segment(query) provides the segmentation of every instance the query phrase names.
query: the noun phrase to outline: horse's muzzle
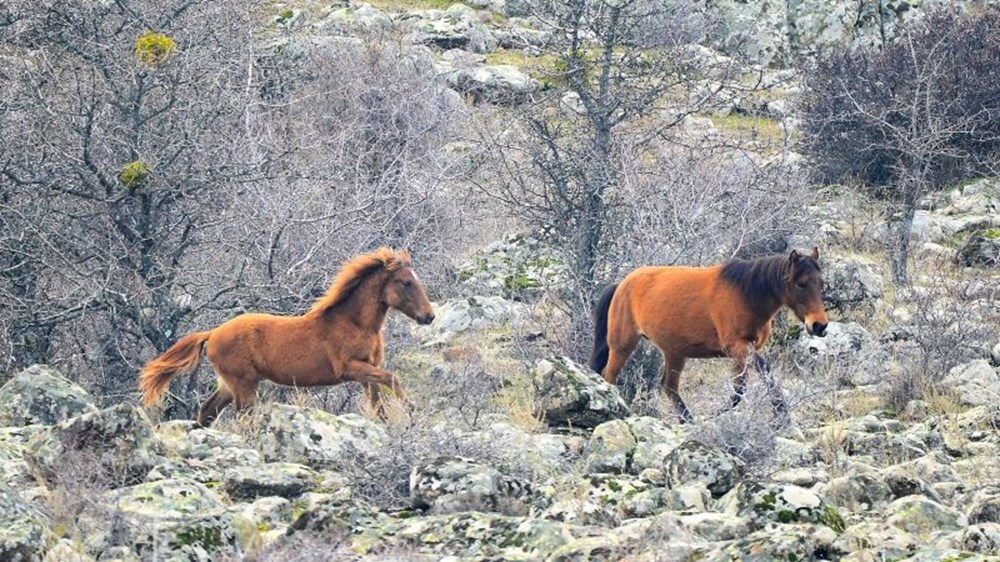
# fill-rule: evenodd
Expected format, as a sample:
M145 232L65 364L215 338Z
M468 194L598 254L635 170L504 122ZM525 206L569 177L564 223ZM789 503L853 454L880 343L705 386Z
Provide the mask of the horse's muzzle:
M818 322L813 322L810 330L811 334L820 337L824 337L826 328L827 328L827 324L822 323Z
M424 325L428 325L432 323L436 316L432 313L417 317L416 320L419 324Z

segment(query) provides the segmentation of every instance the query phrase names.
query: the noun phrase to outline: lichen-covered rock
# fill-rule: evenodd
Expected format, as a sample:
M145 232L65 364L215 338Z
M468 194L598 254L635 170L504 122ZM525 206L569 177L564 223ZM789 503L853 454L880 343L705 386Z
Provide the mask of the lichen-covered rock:
M369 526L352 540L353 551L364 553L389 545L417 550L421 553L433 555L437 560L447 555L473 560L540 560L575 538L595 534L593 530L541 519L508 516L491 513L464 512L460 513L401 519L385 519L376 526Z
M729 514L710 512L703 513L684 514L679 517L681 527L709 541L728 541L746 537L750 532L749 522L744 518Z
M15 562L31 562L40 559L45 547L45 542L50 524L40 512L29 505L17 491L0 480L0 560Z
M227 472L235 468L260 466L264 464L261 454L258 450L234 447L214 449L210 455L204 458L190 457L170 458L158 465L149 472L145 479L149 481L176 478L188 478L203 483L219 482L225 479Z
M526 512L527 506L522 500L531 493L529 484L503 474L495 468L466 459L454 457L441 457L413 466L410 477L410 496L412 505L416 508L441 514L465 511L475 511Z
M834 545L837 539L837 533L832 529L823 525L803 524L776 524L739 538L730 544L720 548L718 552L710 553L705 559L710 561L775 560L821 560L838 559L843 552L839 552ZM751 553L750 558L745 555Z
M64 421L40 431L31 438L25 447L24 457L35 476L49 482L57 478L59 471L69 463L93 463L94 468L108 474L118 481L129 483L135 483L143 480L152 468L163 462L163 446L153 433L150 422L142 410L130 404L122 404L102 410L87 413Z
M541 84L517 67L512 65L485 65L466 68L462 68L446 71L444 77L448 85L461 94L471 96L475 102L485 102L497 104L512 105L522 103L530 99L531 95L540 89Z
M846 308L881 299L885 290L885 283L879 265L873 260L859 256L833 257L824 257L823 270L824 285L823 298L828 307L835 308Z
M262 498L257 498L252 504L236 504L232 509L238 509L240 516L248 521L260 531L262 540L265 545L274 541L285 535L288 527L292 522L292 502L286 498L281 498L274 495Z
M169 552L183 555L182 559L207 560L223 554L233 555L247 550L257 542L257 527L236 514L226 512L220 498L205 486L189 479L174 479L145 483L109 492L107 500L123 514L124 529L119 540L127 540L142 557L149 557L155 552Z
M622 473L629 470L633 454L636 447L636 440L630 429L629 425L623 420L612 420L596 427L592 433L586 449L585 458L588 472L601 473L601 472Z
M85 551L84 545L77 543L68 539L61 539L48 549L42 562L94 562L96 559Z
M624 418L629 415L629 410L616 388L608 384L598 375L578 365L570 359L562 356L540 360L533 371L533 381L535 392L535 401L540 409L545 422L551 426L569 425L574 427L593 428L607 421Z
M991 523L1000 524L1000 490L994 489L985 489L977 491L972 499L968 509L968 519L970 524Z
M288 498L294 498L317 486L321 477L309 467L294 463L268 463L260 466L237 467L226 472L223 483L226 493L233 499L244 501L269 496L278 496Z
M990 229L981 232L970 234L958 250L955 258L956 262L963 266L995 269L1000 267L1000 233L995 229Z
M824 525L839 534L845 529L844 521L838 510L825 499L810 490L792 485L780 485L750 481L740 483L724 497L719 500L719 505L725 513L746 518L754 529L761 528L770 523L811 523Z
M662 419L646 416L630 417L625 420L636 442L634 451L632 455L632 466L633 472L638 473L645 469L652 468L661 469L664 465L664 459L684 441L684 430L667 424Z
M247 447L246 441L242 436L232 433L199 427L196 422L187 420L172 420L157 424L153 427L154 432L164 445L166 456L176 456L195 459L206 459L217 455L221 450Z
M850 386L862 386L879 383L884 377L884 364L889 361L888 350L884 347L860 324L852 323L830 322L823 337L809 336L804 333L796 343L797 358L808 362L812 365L835 366L843 378L843 382Z
M940 504L920 495L903 497L895 501L886 508L886 512L889 516L886 524L900 529L908 533L918 536L945 531L958 531L968 526L968 521L965 515L958 511Z
M542 508L540 516L546 519L583 525L616 526L623 520L641 514L648 516L669 508L671 499L664 488L639 478L609 474L592 474L581 477L565 477L539 489L535 504L535 508Z
M669 486L673 488L691 482L703 482L715 498L723 496L735 486L740 473L740 465L735 458L718 448L709 446L693 440L689 440L682 443L668 455L664 461L664 469L667 476Z
M313 408L303 408L274 403L261 412L261 418L265 420L261 433L260 449L267 462L290 462L304 464L317 470L335 468L361 460L375 458L387 440L383 427L368 419L354 414L335 415Z
M522 319L529 314L525 305L496 296L474 296L469 298L453 299L435 304L435 318L431 325L425 326L415 326L413 330L416 336L427 345L434 345L446 343L459 334L469 331L476 331L496 327Z
M97 410L89 393L48 366L42 365L34 365L18 373L0 388L0 427L29 425L36 424L51 425L72 417Z
M854 512L861 513L886 505L894 498L891 487L875 475L869 474L851 474L842 477L831 479L822 489L823 496L834 505Z
M445 10L434 9L410 12L408 21L415 34L415 41L445 49L464 49L475 52L488 53L497 49L498 42L489 28L481 22L475 10L461 3L455 3Z
M909 557L904 559L908 562L994 562L999 558L995 556L984 556L958 550L952 548L932 547L930 548L922 548Z
M469 290L486 294L502 294L506 297L521 301L530 300L541 295L543 291L561 286L566 282L568 269L564 262L557 257L553 249L543 244L539 239L524 234L515 234L493 243L478 251L470 262L462 264L459 268L458 275L463 285Z
M958 546L963 550L976 553L993 554L1000 552L1000 524L996 523L984 523L972 525L963 531L960 536Z
M942 387L951 390L957 394L962 404L974 406L997 404L1000 400L1000 372L985 359L981 359L953 367L940 383Z

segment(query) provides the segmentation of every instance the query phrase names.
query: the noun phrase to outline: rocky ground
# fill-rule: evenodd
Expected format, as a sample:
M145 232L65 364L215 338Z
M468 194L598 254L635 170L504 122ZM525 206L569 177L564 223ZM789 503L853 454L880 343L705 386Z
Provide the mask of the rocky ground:
M967 260L969 240L992 233L998 182L982 179L926 201L913 237L921 246L915 287L898 293L885 280L885 262L866 246L880 234L855 220L856 195L830 193L812 209L815 231L796 234L821 244L831 322L826 338L805 337L795 325L780 324L768 352L793 413L794 426L776 426L760 377L751 378L751 396L734 412L718 413L730 393L725 362L693 361L681 384L698 422L680 426L657 394L624 399L621 392L561 354L562 344L549 339L552 324L566 321L549 301L565 281L566 268L535 238L511 236L482 249L458 270L461 297L437 303L437 320L425 328L402 322L391 327L389 367L399 372L417 407L411 414L393 409L386 423L365 415L359 391L346 384L325 395L266 391L258 407L244 417L227 413L212 430L179 420L156 423L133 402L100 409L89 393L52 368L36 366L10 376L0 391L0 560L550 560L1000 560L1000 345L996 345L995 258Z

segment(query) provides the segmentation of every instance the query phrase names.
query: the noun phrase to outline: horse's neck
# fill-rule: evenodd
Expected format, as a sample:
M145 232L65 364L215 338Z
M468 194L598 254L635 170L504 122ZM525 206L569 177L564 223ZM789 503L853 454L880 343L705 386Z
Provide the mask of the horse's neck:
M382 302L381 295L385 280L384 274L374 274L360 284L343 304L342 309L343 313L348 316L355 325L367 331L378 332L382 329L388 309Z

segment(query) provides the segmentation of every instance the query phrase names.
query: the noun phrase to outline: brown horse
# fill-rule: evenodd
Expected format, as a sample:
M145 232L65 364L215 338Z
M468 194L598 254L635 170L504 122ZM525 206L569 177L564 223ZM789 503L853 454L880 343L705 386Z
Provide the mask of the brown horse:
M737 260L710 267L642 267L628 274L621 283L607 288L595 306L595 341L590 366L612 385L639 341L640 336L646 337L660 349L664 357L662 384L684 422L693 419L678 392L680 375L687 359L729 356L734 360L734 395L730 406L734 407L742 400L749 357L753 355L757 364L766 367L766 363L757 353L770 337L772 319L782 305L789 306L811 335L823 336L828 322L821 295L823 285L817 251L815 247L809 256L796 252L749 261Z
M429 324L434 318L434 312L423 287L412 270L409 253L381 248L371 253L358 256L343 265L332 285L305 315L288 317L263 314L242 314L209 331L193 333L182 338L160 356L148 362L141 372L139 383L146 407L158 401L176 375L192 371L198 366L204 347L218 379L218 388L199 409L198 422L206 428L231 401L241 410L253 404L259 382L266 379L278 384L298 386L332 385L348 381L364 383L371 405L383 414L378 385L389 386L401 400L408 403L397 376L378 367L383 359L382 330L388 309L397 309L421 324Z

